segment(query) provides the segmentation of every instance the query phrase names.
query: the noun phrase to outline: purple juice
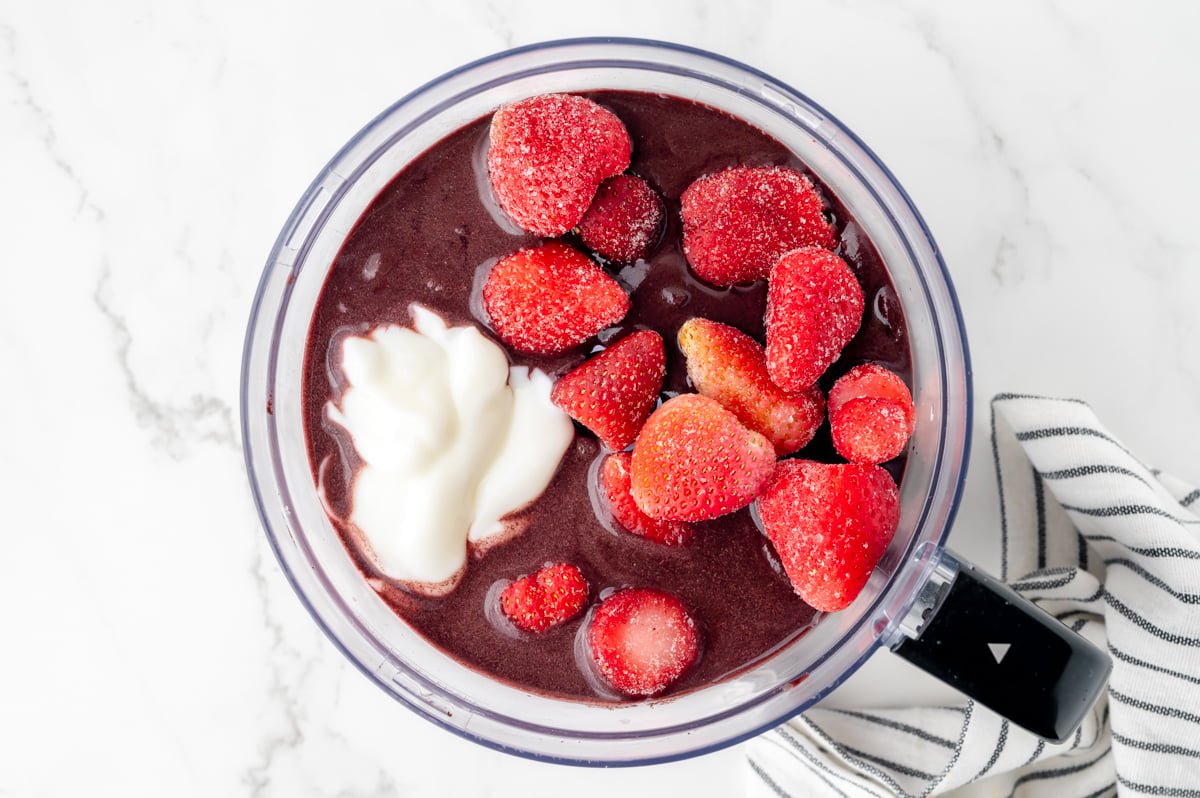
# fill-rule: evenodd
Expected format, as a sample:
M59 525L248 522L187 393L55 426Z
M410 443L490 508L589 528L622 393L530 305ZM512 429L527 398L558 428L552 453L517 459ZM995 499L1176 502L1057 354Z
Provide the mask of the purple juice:
M607 451L581 426L546 492L521 514L528 527L522 535L469 559L466 574L452 594L439 598L424 597L382 578L345 524L356 457L342 430L325 418L325 403L340 401L336 341L347 333L360 334L382 323L409 324L409 306L415 302L441 315L449 324L486 326L473 299L479 279L497 259L542 240L498 221L487 191L485 157L490 117L459 129L412 162L379 194L350 233L332 268L314 312L306 358L304 408L310 461L348 552L388 605L434 645L471 668L536 692L585 700L611 700L577 659L575 638L587 622L587 613L541 635L516 633L496 610L497 587L552 562L575 563L589 581L593 606L602 593L624 587L654 587L678 596L697 622L703 640L701 658L666 694L684 692L735 675L783 647L812 627L820 615L795 595L770 544L746 509L696 525L696 535L683 547L667 547L612 528L598 517L596 469ZM631 92L600 92L587 95L617 114L634 140L630 171L648 181L665 200L667 220L659 243L643 262L609 269L630 294L632 308L624 319L592 340L553 357L508 353L512 364L539 368L557 378L581 363L599 346L639 329L656 329L667 345L667 373L663 398L689 390L684 360L675 343L678 328L693 315L728 324L762 341L766 282L715 289L692 275L680 247L679 196L695 178L735 165L784 165L809 174L824 200L839 240L836 252L851 266L863 287L867 305L861 330L820 382L825 390L850 367L870 359L909 378L909 351L898 299L875 248L838 200L789 150L761 131L725 113L683 99ZM836 462L826 423L800 457ZM886 465L899 482L902 459Z

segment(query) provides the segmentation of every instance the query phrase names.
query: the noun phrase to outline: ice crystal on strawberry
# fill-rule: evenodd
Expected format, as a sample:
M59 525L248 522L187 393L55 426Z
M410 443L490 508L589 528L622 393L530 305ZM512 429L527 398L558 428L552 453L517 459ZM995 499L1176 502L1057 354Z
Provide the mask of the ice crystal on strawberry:
M825 218L822 200L810 181L797 171L784 167L735 167L698 179L685 190L681 198L681 212L683 223L683 247L688 261L699 276L712 283L723 286L766 278L779 257L793 249L809 246L831 249L836 244L831 223Z
M499 108L492 118L487 164L492 187L502 208L521 227L543 237L559 236L575 227L591 204L601 182L624 171L629 166L632 143L623 123L611 112L588 98L564 94L549 94L530 98Z
M561 563L548 566L512 582L500 594L501 611L519 628L534 633L544 632L569 620L577 615L586 604L588 595L588 584L579 568L570 564Z
M697 394L683 394L664 402L647 420L634 445L631 464L631 492L639 508L651 518L690 521L699 521L725 515L749 504L769 478L775 461L775 450L764 436L747 428L717 401Z
M811 387L838 357L860 328L864 307L864 292L852 270L840 257L824 249L809 247L785 253L770 272L765 320L767 369L773 382L787 392L796 393Z
M677 597L661 591L647 588L631 588L617 592L604 600L593 615L588 634L589 646L598 671L612 687L630 696L652 696L660 693L680 678L697 659L700 651L700 636L694 620Z
M483 303L493 329L505 344L517 351L536 354L554 354L579 344L623 318L630 306L628 298L618 283L586 255L560 242L552 241L537 247L521 250L497 262L488 274L482 291Z
M911 394L906 384L897 374L879 365L870 363L857 366L838 379L831 390L829 398L829 414L833 442L838 453L851 462L879 464L897 457L904 449L915 427L915 410Z
M662 198L642 179L634 175L624 174L606 180L601 186L592 204L579 224L579 234L584 244L602 257L618 263L631 263L646 256L655 241L662 226L665 212Z
M756 505L766 534L773 544L799 597L818 610L833 612L849 606L864 587L895 533L899 517L898 490L889 473L878 466L857 464L826 464L803 460L781 460Z

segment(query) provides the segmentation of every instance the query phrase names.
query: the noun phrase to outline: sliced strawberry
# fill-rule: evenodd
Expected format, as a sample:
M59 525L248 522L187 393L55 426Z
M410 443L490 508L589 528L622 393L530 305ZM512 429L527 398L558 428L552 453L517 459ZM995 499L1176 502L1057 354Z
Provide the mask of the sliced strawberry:
M576 566L568 564L550 565L510 583L501 593L500 602L502 611L518 628L532 632L543 632L572 618L580 612L586 603L588 595L588 585L581 572Z
M583 253L559 242L548 242L537 247L521 250L499 261L488 274L482 293L484 305L493 328L507 346L522 352L540 354L557 353L580 343L623 318L630 306L629 299L615 280Z
M767 372L764 347L751 337L732 327L703 318L691 318L681 327L678 334L678 345L686 356L688 377L698 392L716 400L736 415L743 424L767 437L779 457L796 452L811 441L824 418L825 398L816 384L799 394L788 394L772 382Z
M758 500L758 511L765 531L773 544L798 595L815 609L831 612L846 608L860 593L893 536L898 523L900 507L897 487L888 472L878 466L857 464L825 464L802 460L780 460L769 483Z
M618 263L631 263L645 256L654 243L661 228L665 213L663 201L655 191L641 178L626 173L607 180L602 184L591 205L579 224L579 233L584 244L602 257Z
M491 123L488 168L492 185L501 207L521 227L543 237L557 237L575 227L585 213L602 181L625 170L629 166L632 143L624 124L611 112L589 99L572 95L551 94L534 97L502 107L495 112Z
M790 252L781 257L770 273L765 321L767 370L774 382L785 391L797 393L810 387L839 356L842 350L858 331L863 316L864 296L862 288L850 267L835 254L819 248L805 248Z
M690 521L699 521L727 514L750 504L770 476L775 460L774 448L764 436L743 426L737 417L714 400L697 394L683 394L664 402L647 420L634 445L631 466L631 493L639 508L651 518Z
M603 601L594 613L588 633L592 655L601 675L617 690L632 696L651 696L660 693L677 680L698 658L700 647L700 637L693 620L676 596L653 589L631 588L613 594Z
M829 413L833 443L838 453L851 462L875 464L897 457L903 450L915 427L915 410L911 393L901 377L882 366L869 363L854 367L834 384L829 395Z
M605 446L614 451L620 451L631 445L656 404L665 376L665 349L661 337L655 331L640 331L627 336L562 377L553 388L551 398L556 405L597 435Z
M824 216L822 200L809 180L799 172L785 167L735 167L696 180L682 193L683 247L688 261L699 276L716 285L728 285L766 278L775 262L786 252L801 247L814 246L832 249L836 243L832 227Z
M666 545L681 545L687 543L692 537L694 530L690 523L682 521L653 519L639 509L630 492L631 484L630 468L633 455L629 452L619 452L605 457L600 469L601 487L611 513L619 525L629 532Z

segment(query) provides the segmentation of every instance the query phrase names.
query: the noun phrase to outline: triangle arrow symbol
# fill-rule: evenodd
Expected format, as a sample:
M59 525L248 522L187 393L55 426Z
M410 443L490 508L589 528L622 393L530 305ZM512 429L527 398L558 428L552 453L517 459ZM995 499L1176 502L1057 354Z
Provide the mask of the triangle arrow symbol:
M988 647L997 664L1000 664L1010 648L1012 644L1004 643L988 643Z

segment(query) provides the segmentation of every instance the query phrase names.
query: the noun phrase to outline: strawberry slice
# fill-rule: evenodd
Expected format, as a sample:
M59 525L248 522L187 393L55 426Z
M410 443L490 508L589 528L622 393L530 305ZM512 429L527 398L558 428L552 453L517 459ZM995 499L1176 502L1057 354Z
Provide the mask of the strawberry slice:
M774 448L764 436L747 428L717 401L697 394L683 394L664 402L647 420L634 445L631 464L631 493L639 508L653 519L666 520L700 521L730 513L750 503L770 476L775 460Z
M683 248L688 261L701 278L720 286L766 278L775 262L786 252L801 247L814 246L832 249L836 243L832 227L825 217L822 200L809 180L797 171L783 167L735 167L696 180L682 193Z
M915 427L915 409L911 394L903 379L893 372L876 364L868 363L854 367L834 384L829 395L829 414L833 443L838 453L851 462L875 464L895 458L903 451Z
M631 263L646 256L656 239L665 215L664 204L658 194L641 178L626 173L605 181L601 186L592 204L579 224L579 233L584 245L603 257L617 263Z
M695 528L683 521L654 519L642 512L630 494L631 482L630 468L633 455L629 452L619 452L605 457L600 470L602 494L616 522L627 531L665 545L673 546L687 543L692 537Z
M841 351L857 332L863 318L864 292L852 270L841 258L826 250L810 247L786 253L775 265L770 274L765 322L767 370L774 382L786 392L797 393L809 388L840 355Z
M483 303L493 329L506 345L518 351L534 354L553 354L577 345L624 317L630 306L629 299L617 282L586 255L560 242L548 242L537 247L521 250L500 260L490 271L482 291Z
M825 398L816 384L799 394L788 394L772 382L767 371L764 347L751 337L732 327L699 317L687 321L678 332L678 345L686 356L688 378L699 393L714 399L736 415L743 424L767 437L779 457L798 451L811 441L824 418Z
M631 588L614 593L600 604L592 618L588 638L594 661L605 680L620 692L634 696L651 696L660 693L677 680L699 658L700 638L693 619L676 596L657 590L644 588Z
M490 146L487 159L490 181L501 207L521 227L545 238L561 235L575 227L589 207L603 179L622 173L629 165L632 142L622 122L612 112L584 97L560 94L535 96L500 108L494 114L490 129Z
M553 564L510 583L501 593L500 604L503 612L518 628L531 632L540 633L561 624L577 615L587 602L588 586L580 570L572 564Z
M780 460L769 483L758 500L758 510L765 532L773 544L797 594L812 607L829 613L846 608L860 593L896 531L900 512L898 490L889 473L879 466L858 464L825 464L802 460Z
M664 344L659 334L653 331L638 331L624 338L562 377L553 388L551 398L555 404L594 433L608 449L619 452L632 444L655 405L666 373Z

